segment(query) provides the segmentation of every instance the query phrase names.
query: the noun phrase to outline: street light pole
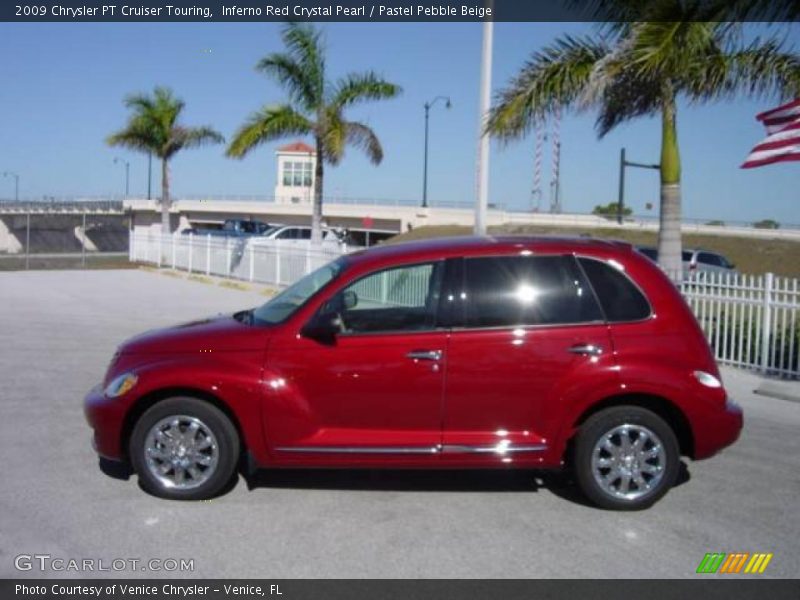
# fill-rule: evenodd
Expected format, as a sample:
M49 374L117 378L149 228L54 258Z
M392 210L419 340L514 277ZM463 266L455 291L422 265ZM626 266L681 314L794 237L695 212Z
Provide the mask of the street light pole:
M486 19L483 26L482 61L481 70L480 95L479 139L477 163L477 181L475 219L474 231L476 235L486 235L486 224L488 197L489 171L489 139L484 130L490 108L493 32L493 21ZM486 5L491 7L492 1L488 0Z
M19 202L19 175L14 172L7 171L3 173L3 176L10 176L14 177L15 181L15 202Z
M124 164L125 168L125 197L128 197L129 193L129 170L130 164L128 161L114 157L114 164L120 163Z
M618 224L622 224L624 215L624 199L625 177L625 167L633 167L660 170L660 164L645 164L626 160L626 149L623 147L620 154L620 172L618 194L617 217Z
M423 190L422 207L425 208L428 206L427 197L427 185L428 163L428 151L429 129L429 112L431 107L439 100L444 100L446 109L451 108L451 101L449 96L437 96L431 101L424 103L425 117L424 146Z
M150 200L151 198L151 192L152 170L152 152L148 152L148 172L147 195L147 199Z

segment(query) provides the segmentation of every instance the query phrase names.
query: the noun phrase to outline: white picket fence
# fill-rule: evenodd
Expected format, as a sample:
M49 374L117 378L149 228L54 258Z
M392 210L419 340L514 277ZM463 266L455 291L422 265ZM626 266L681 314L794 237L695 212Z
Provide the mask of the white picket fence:
M798 359L800 352L800 292L798 288L798 279L774 276L771 272L761 276L715 273L697 273L682 282L679 287L693 310L713 349L718 362L731 365L757 369L764 373L791 378L799 378Z
M770 273L760 276L713 273L695 273L678 285L696 316L707 337L719 363L759 370L763 373L793 379L800 378L799 360L800 348L800 292L797 279L775 276ZM292 283L318 267L356 248L332 244L313 249L308 242L267 241L196 235L162 235L148 232L133 232L130 237L130 260L201 274L225 277L283 287ZM358 296L386 303L387 299L399 305L411 302L420 292L416 281L395 280L393 272L387 272L382 277L365 280Z
M312 248L310 242L303 240L252 240L248 238L230 238L208 235L183 234L163 235L155 233L133 231L130 236L129 257L131 261L149 263L161 267L183 270L198 274L231 278L282 287L292 284L303 276L348 251L346 246L327 242L318 248Z

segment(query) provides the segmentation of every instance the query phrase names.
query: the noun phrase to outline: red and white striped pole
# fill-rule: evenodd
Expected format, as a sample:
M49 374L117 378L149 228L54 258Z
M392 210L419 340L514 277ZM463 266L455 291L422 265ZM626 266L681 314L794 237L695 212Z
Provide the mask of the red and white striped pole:
M551 188L551 202L550 211L558 214L561 210L559 194L560 192L560 131L561 109L558 105L554 112L552 142L552 169L550 186Z
M531 196L533 212L539 212L541 207L542 190L541 189L541 175L544 135L544 123L538 119L535 123L535 134L536 142L534 160L534 172L532 192Z

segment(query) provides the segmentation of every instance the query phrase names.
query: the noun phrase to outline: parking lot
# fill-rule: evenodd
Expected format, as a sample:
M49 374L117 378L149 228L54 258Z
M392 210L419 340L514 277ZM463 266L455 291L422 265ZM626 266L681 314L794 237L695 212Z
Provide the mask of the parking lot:
M16 571L13 559L20 554L45 554L66 559L194 559L194 572L145 572L129 569L105 574L118 576L233 577L479 577L483 578L594 577L693 577L706 552L767 552L775 554L764 576L795 578L800 571L800 403L752 394L761 381L754 375L726 368L723 373L728 389L745 408L745 428L740 442L709 461L688 464L683 482L650 510L636 513L607 512L586 506L563 477L529 472L264 471L216 500L197 503L170 502L147 496L131 479L113 478L99 469L82 411L82 395L99 381L117 344L137 332L265 302L265 295L138 270L121 271L48 271L0 273L0 448L2 455L0 498L0 577L81 576L73 572Z

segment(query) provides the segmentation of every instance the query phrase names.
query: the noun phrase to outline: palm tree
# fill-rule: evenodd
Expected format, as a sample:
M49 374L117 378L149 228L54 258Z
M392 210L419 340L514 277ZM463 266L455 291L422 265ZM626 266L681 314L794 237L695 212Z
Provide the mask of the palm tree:
M170 190L169 161L178 151L211 143L224 143L224 137L210 127L189 127L178 124L178 119L185 105L183 101L175 96L170 89L163 87L156 87L152 95L134 94L125 98L125 104L132 112L125 128L107 137L108 145L125 147L132 150L151 153L162 160L162 193L161 198L162 220L162 232L171 232L170 214Z
M486 126L486 132L506 141L524 136L535 122L560 107L573 107L579 110L594 107L600 109L596 125L600 138L621 123L640 116L660 115L662 128L660 169L661 191L659 242L659 260L664 270L676 277L681 271L681 223L680 160L677 136L677 100L681 95L694 104L729 98L741 93L753 96L774 95L785 97L800 94L800 56L783 50L782 42L772 39L743 44L741 26L720 22L718 12L701 13L702 3L683 0L658 0L651 2L616 0L611 3L613 22L600 27L597 35L579 38L566 36L533 55L506 88L498 93Z
M386 81L373 72L350 74L335 82L326 79L325 49L319 32L310 25L289 23L281 33L286 52L269 54L258 62L256 69L275 79L288 91L289 103L266 106L251 115L236 133L227 150L227 156L241 158L262 143L288 136L314 135L316 155L312 217L312 243L321 243L324 161L335 166L341 162L347 144L362 148L373 164L379 164L383 157L383 149L374 131L367 124L345 120L343 110L364 101L394 98L400 93L401 87Z

